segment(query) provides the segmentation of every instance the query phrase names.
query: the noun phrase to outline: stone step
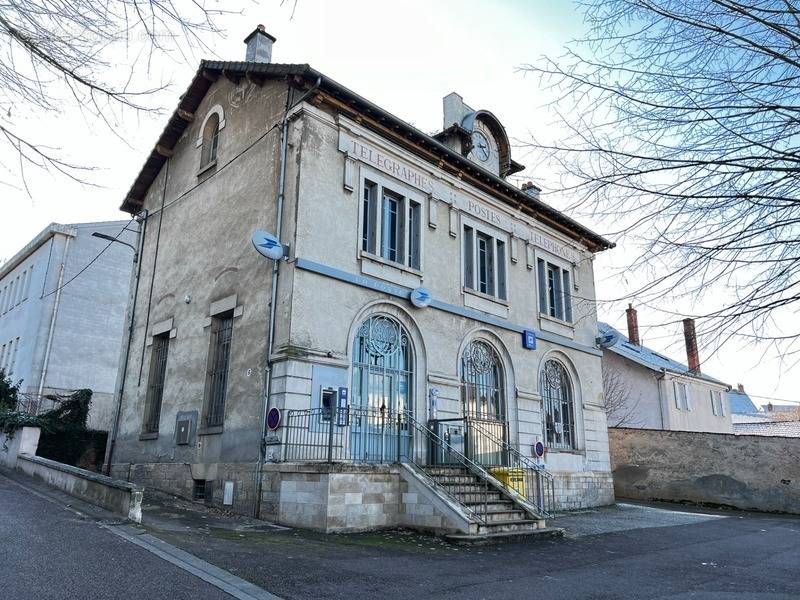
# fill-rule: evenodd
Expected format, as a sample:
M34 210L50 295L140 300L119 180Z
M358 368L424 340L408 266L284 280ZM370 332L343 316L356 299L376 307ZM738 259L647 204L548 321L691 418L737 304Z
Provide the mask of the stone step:
M492 525L496 523L506 523L530 521L529 517L524 511L517 509L501 511L495 511L484 513L481 511L475 511L486 519L488 525Z
M493 489L482 483L473 481L469 483L457 483L437 482L450 493L456 494L461 493L475 493L492 491Z
M473 475L463 474L456 475L432 475L431 477L439 483L442 484L462 484L477 483L478 480Z
M513 501L501 499L501 500L482 502L464 502L463 504L472 510L478 512L483 512L485 507L487 512L498 512L512 510L516 510L516 506Z
M467 503L474 504L480 504L494 502L500 502L504 499L500 492L495 491L491 492L482 491L484 492L461 492L452 494L457 500L463 504Z
M432 476L437 475L448 475L469 474L469 472L466 468L462 467L448 467L439 466L435 467L425 467L424 470L427 473Z
M539 529L539 521L531 519L501 519L489 521L485 524L479 524L478 533L492 533L520 531L526 531Z
M564 537L564 529L556 527L545 527L536 529L509 531L502 531L472 534L453 534L445 536L448 541L461 544L486 544L496 542L506 541L531 536L554 537Z

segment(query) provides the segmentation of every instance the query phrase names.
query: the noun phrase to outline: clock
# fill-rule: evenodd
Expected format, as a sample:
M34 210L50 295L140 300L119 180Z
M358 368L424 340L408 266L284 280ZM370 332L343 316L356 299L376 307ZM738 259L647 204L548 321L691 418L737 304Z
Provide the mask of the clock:
M473 156L482 162L488 161L490 157L490 148L488 138L479 130L472 132Z
M472 148L469 158L484 168L496 174L499 174L499 160L498 145L494 135L487 124L479 118L474 121L471 134Z

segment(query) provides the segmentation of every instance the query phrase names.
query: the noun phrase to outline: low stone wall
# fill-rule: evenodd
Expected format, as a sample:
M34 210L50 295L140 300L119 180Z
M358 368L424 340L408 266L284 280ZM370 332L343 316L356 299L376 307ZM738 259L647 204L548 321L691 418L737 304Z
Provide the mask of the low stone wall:
M35 456L39 437L39 429L27 427L18 431L10 440L5 435L0 435L0 464L41 480L58 489L137 522L141 522L141 504L144 490L136 485L47 459Z
M556 510L563 511L582 509L613 504L615 500L615 489L612 474L606 471L564 472L557 471L552 473L554 478L554 493Z
M685 501L731 506L743 509L800 514L800 438L792 438L618 428L609 428L609 437L615 493L618 497L647 500Z

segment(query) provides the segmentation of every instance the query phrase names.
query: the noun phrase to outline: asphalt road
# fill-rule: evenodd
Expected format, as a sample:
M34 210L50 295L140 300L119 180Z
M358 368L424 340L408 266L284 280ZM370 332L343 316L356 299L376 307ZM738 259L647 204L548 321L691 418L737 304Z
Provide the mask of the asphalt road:
M17 600L80 599L127 599L169 600L232 599L229 595L198 578L102 528L94 518L81 516L68 508L31 493L0 474L0 598Z

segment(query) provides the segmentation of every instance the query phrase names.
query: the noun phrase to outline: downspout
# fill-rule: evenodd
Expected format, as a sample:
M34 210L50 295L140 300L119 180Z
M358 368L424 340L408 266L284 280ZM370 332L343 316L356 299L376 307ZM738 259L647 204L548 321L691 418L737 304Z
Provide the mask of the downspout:
M122 369L119 375L120 379L116 400L115 410L108 450L106 455L104 472L109 476L118 431L122 400L129 361L133 329L136 310L141 272L141 257L143 249L149 212L146 208L140 212L141 218L138 247L134 261L136 265L134 289L129 321L126 333L127 337Z
M262 421L262 435L260 439L260 443L254 511L254 517L259 519L260 513L262 488L263 482L263 467L266 456L266 446L265 441L267 430L266 419L271 395L273 366L272 357L274 342L274 333L276 318L277 287L279 278L279 269L280 261L273 261L271 280L271 293L268 317L269 327L267 349L265 398L263 402ZM306 91L297 101L290 105L291 93L287 94L286 108L281 125L281 139L276 225L276 236L281 240L286 177L286 163L288 148L288 135L290 115L291 110L302 103L308 97L318 89L323 78L319 76L313 86Z
M66 239L63 257L60 268L53 310L49 327L48 335L40 380L38 388L37 399L37 403L41 402L44 385L47 373L53 338L55 325L60 302L63 281L70 243L71 237L67 235Z
M664 381L666 373L665 369L661 369L660 374L656 376L656 380L658 392L659 408L660 415L661 421L661 430L665 430L664 406L662 385Z

